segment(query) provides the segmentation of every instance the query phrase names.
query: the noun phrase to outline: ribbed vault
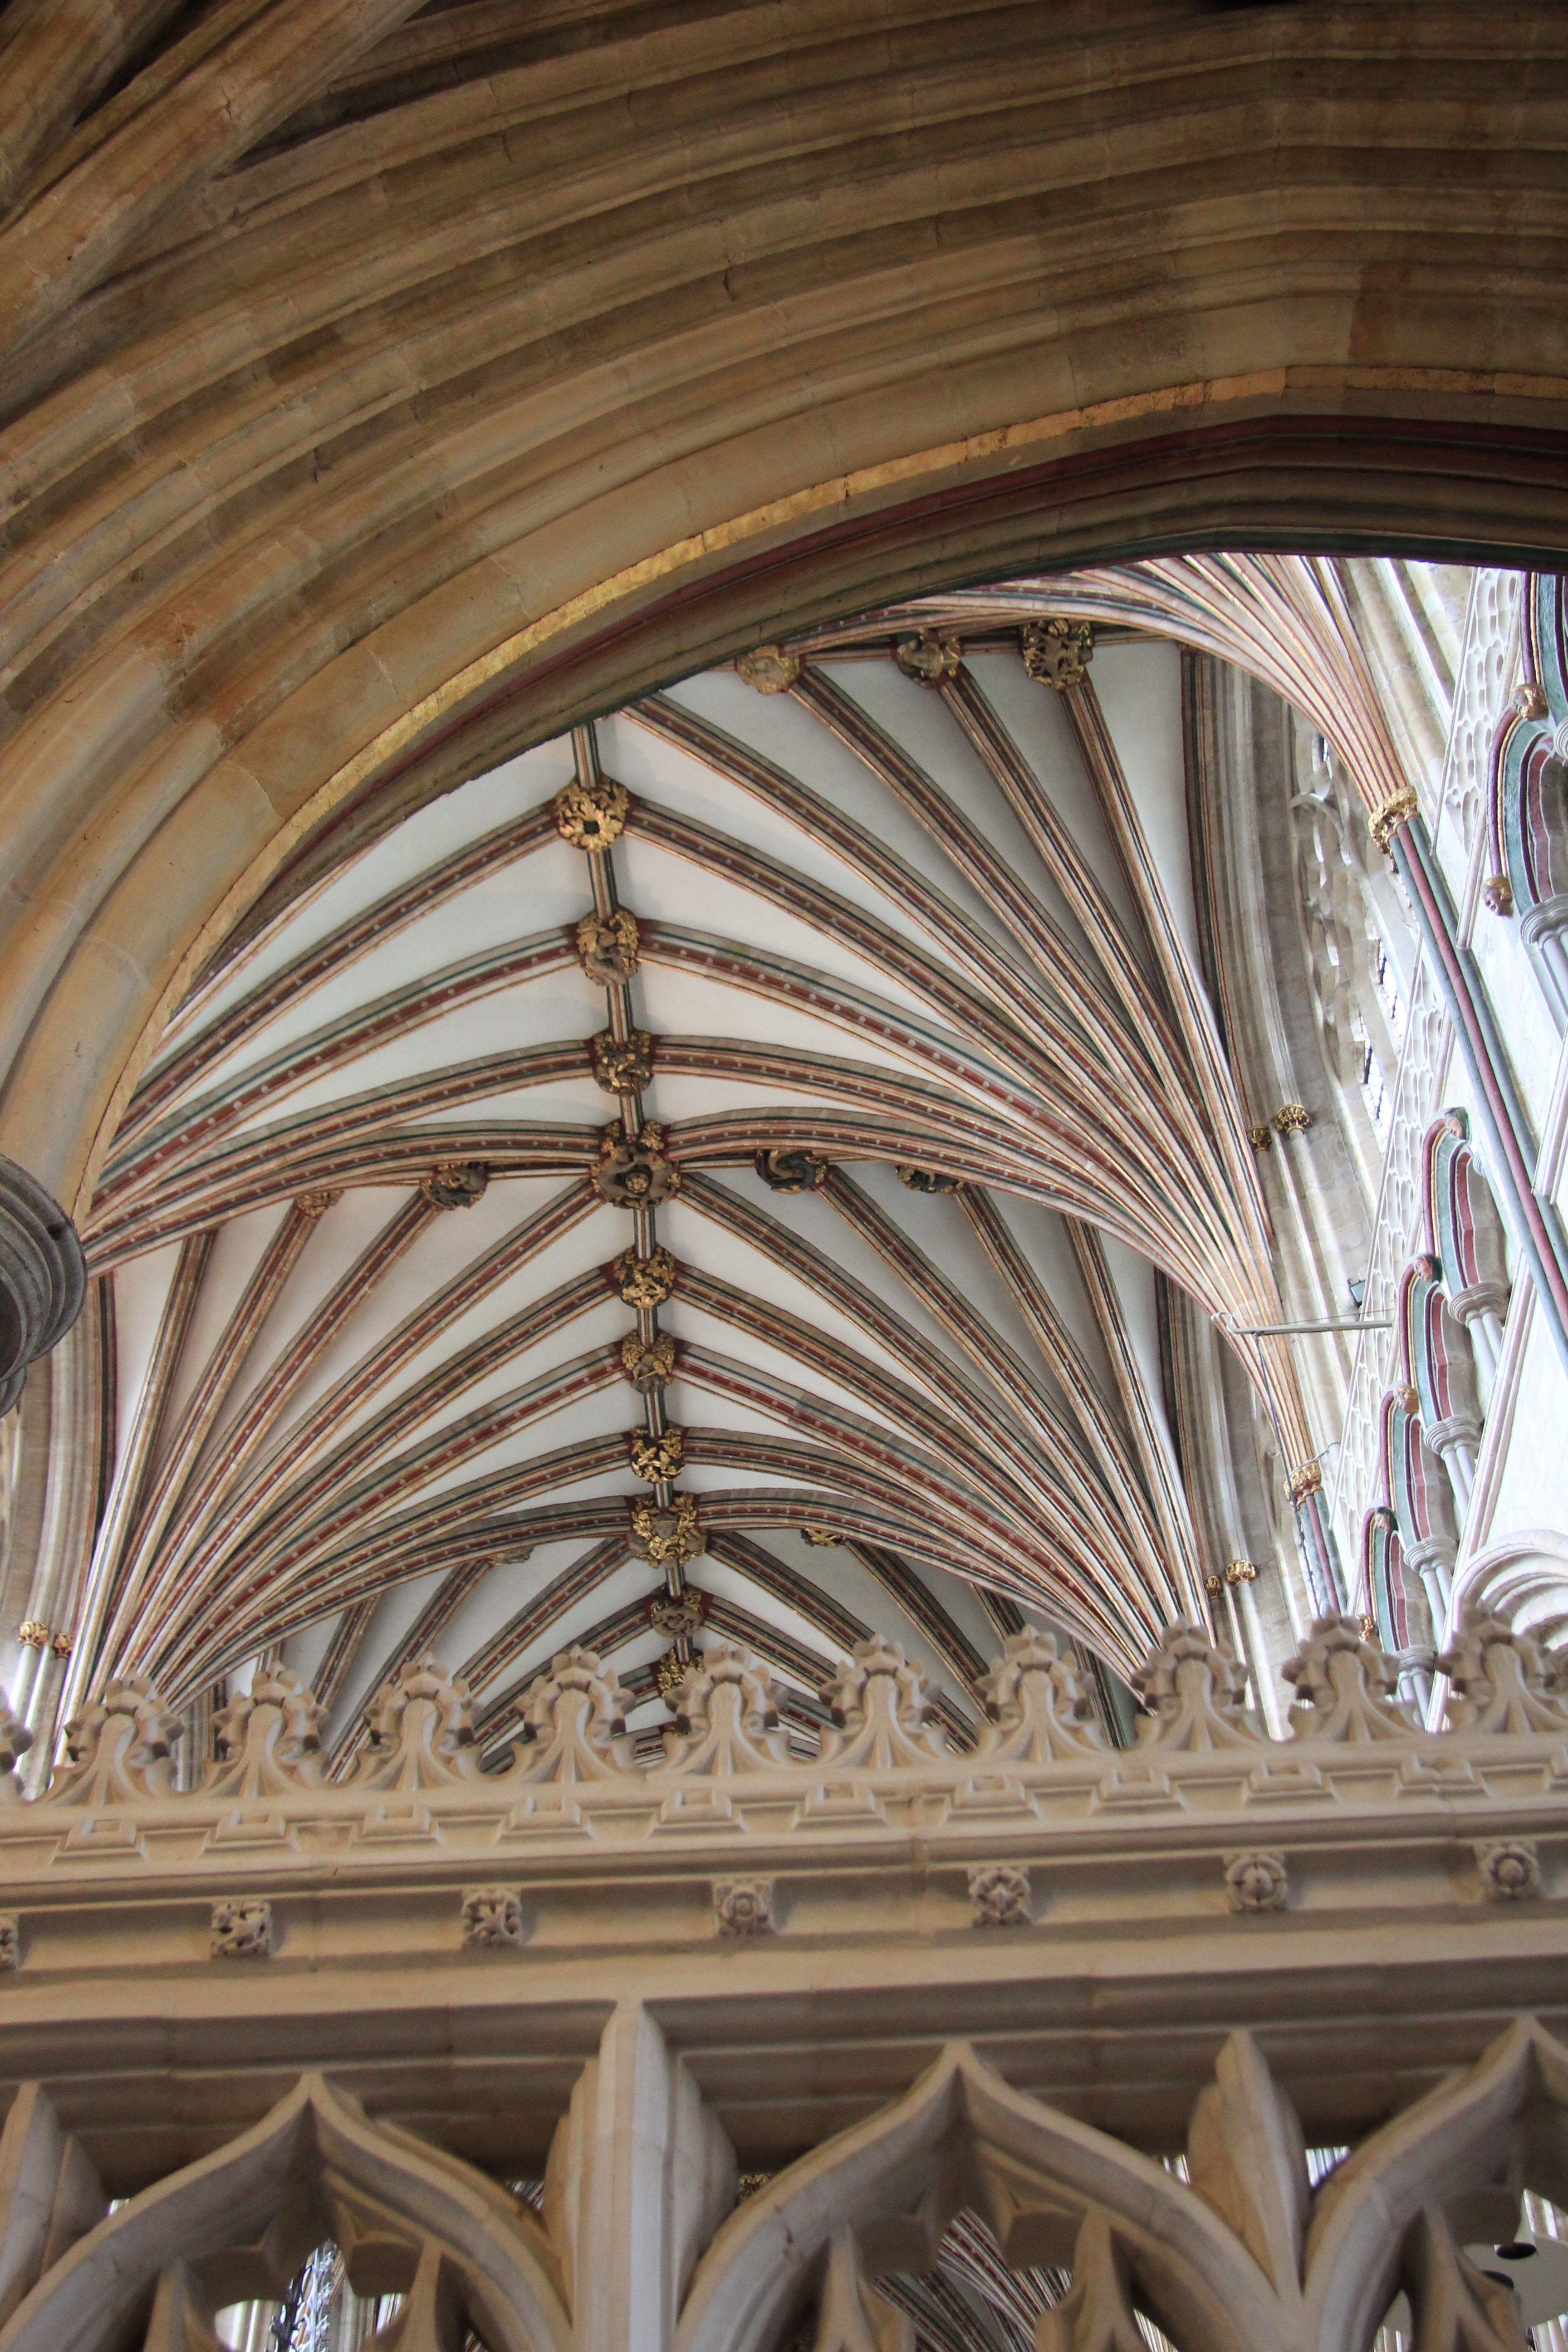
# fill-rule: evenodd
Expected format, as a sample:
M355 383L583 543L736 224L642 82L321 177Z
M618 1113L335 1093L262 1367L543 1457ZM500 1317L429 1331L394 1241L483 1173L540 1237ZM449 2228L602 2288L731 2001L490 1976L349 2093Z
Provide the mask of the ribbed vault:
M409 806L570 723L759 639L955 581L1189 544L1552 551L1563 538L1564 237L1559 148L1568 28L1546 0L1498 12L1408 0L1228 10L1171 0L1121 5L637 5L246 0L190 11L165 0L52 0L6 9L0 54L0 311L8 352L0 446L3 898L0 1141L72 1207L84 1206L128 1087L215 940L310 832L392 782Z
M772 656L706 674L516 759L377 835L257 922L189 994L125 1113L86 1234L119 1378L117 1454L72 1677L145 1670L184 1695L284 1643L331 1701L432 1643L462 1662L499 1738L526 1672L567 1637L590 1641L648 1698L658 1654L706 1625L766 1654L810 1713L815 1683L870 1620L894 1624L940 1679L955 1734L973 1714L988 1643L1025 1610L1062 1626L1125 1674L1163 1622L1204 1612L1203 1573L1160 1390L1156 1275L1237 1326L1278 1318L1268 1231L1242 1113L1199 975L1188 856L1180 656L1170 640L1113 628L1054 685L976 598L967 637L890 635L879 623L808 659ZM1287 1370L1241 1343L1293 1460L1310 1451Z

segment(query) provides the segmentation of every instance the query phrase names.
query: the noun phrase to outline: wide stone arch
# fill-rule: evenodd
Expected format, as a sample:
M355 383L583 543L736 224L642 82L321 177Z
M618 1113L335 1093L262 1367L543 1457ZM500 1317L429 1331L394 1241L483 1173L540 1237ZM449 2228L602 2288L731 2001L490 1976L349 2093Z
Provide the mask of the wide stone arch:
M419 86L392 6L340 5L351 26L324 85L321 58L279 54L259 148L194 133L157 202L142 181L99 251L119 150L101 144L38 200L55 237L78 200L92 227L50 297L19 231L0 237L0 314L17 272L27 336L0 458L21 553L0 817L10 872L0 1144L77 1207L163 1004L311 830L374 792L409 806L496 758L762 636L933 586L1183 547L1367 548L1550 564L1568 538L1568 352L1552 231L1560 206L1552 128L1566 62L1557 11L1515 11L1507 52L1457 6L1152 12L1134 25L1030 11L709 10L655 34L618 22L591 48L467 60L456 11L442 88Z

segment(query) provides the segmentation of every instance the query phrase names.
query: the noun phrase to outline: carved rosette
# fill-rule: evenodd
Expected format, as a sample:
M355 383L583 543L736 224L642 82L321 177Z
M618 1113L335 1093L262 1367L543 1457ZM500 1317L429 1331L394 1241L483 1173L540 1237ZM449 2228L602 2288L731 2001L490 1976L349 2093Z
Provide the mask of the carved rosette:
M1052 617L1026 624L1021 633L1021 646L1025 670L1031 678L1063 692L1083 683L1093 654L1092 625L1062 617Z
M401 1667L383 1684L367 1713L370 1751L361 1759L357 1780L363 1787L407 1790L445 1787L474 1778L479 1770L468 1684L428 1655Z
M974 1686L989 1718L981 1730L976 1754L990 1762L1011 1760L1046 1761L1059 1757L1082 1757L1102 1747L1090 1697L1075 1665L1060 1656L1054 1635L1028 1629L1005 1638L1004 1656Z
M646 1395L659 1392L675 1375L676 1351L674 1338L665 1332L646 1342L636 1333L627 1335L621 1343L621 1360L624 1375L637 1392Z
M1485 1895L1490 1901L1511 1902L1534 1898L1542 1892L1542 1874L1536 1843L1531 1840L1507 1840L1476 1843L1475 1850L1478 1870Z
M589 979L603 987L625 983L637 971L640 955L640 933L637 917L627 908L617 908L606 916L592 911L579 919L575 933L576 952L582 970Z
M1032 1925L1030 1906L1031 1888L1028 1870L1014 1864L994 1864L972 1867L968 1873L968 1889L974 1926L1000 1928Z
M924 1762L945 1752L945 1738L931 1714L930 1687L921 1670L907 1659L899 1642L875 1634L855 1644L851 1661L841 1661L838 1673L823 1685L821 1695L830 1709L836 1729L823 1738L822 1761L881 1769Z
M1446 1717L1449 1729L1493 1733L1568 1730L1568 1705L1558 1679L1559 1667L1528 1632L1517 1631L1500 1618L1488 1614L1470 1619L1451 1648L1436 1660L1437 1668L1448 1677L1449 1690Z
M685 1773L729 1774L770 1769L790 1762L786 1735L781 1727L775 1691L769 1670L735 1644L717 1643L691 1663L673 1701L677 1722L664 1736L667 1761L671 1769Z
M461 1898L460 1919L461 1942L466 1949L503 1950L521 1948L527 1939L521 1889L515 1886L488 1886L465 1889Z
M549 1670L531 1683L521 1711L524 1748L520 1770L524 1780L572 1782L606 1778L632 1768L630 1744L625 1740L625 1698L615 1671L592 1651L574 1645L552 1657Z
M419 1187L420 1196L430 1205L443 1212L471 1208L485 1194L489 1181L488 1166L479 1161L454 1160L438 1163Z
M93 1809L169 1794L172 1784L172 1752L184 1729L178 1714L167 1707L146 1675L134 1675L107 1683L100 1697L63 1727L70 1769L50 1784L47 1802Z
M608 1028L594 1035L590 1042L595 1079L603 1091L618 1096L632 1096L643 1092L651 1083L653 1069L653 1040L648 1032L633 1028L625 1038L617 1038Z
M1395 1696L1398 1669L1379 1646L1366 1638L1356 1617L1332 1612L1315 1621L1296 1655L1281 1667L1282 1676L1295 1686L1297 1697L1289 1711L1290 1726L1298 1737L1339 1742L1407 1738L1416 1724Z
M564 841L587 854L609 848L624 831L631 809L630 796L623 786L606 776L587 780L574 778L555 797L553 810L558 831Z
M592 1179L602 1198L614 1206L633 1209L658 1205L674 1195L679 1189L679 1171L665 1155L663 1128L655 1121L646 1122L635 1139L628 1138L618 1126L611 1125L602 1131L599 1160L591 1171Z
M690 1495L674 1495L668 1506L660 1506L650 1499L633 1503L630 1517L630 1549L635 1556L660 1568L685 1564L700 1554L702 1544L695 1500Z
M1225 1883L1231 1909L1240 1914L1257 1914L1285 1909L1289 1899L1288 1870L1284 1857L1276 1852L1247 1852L1226 1858Z
M806 1150L780 1148L757 1151L753 1162L757 1174L771 1190L781 1194L793 1195L820 1189L827 1177L828 1161Z
M664 1303L675 1293L679 1266L671 1251L659 1244L647 1257L640 1257L629 1247L614 1261L609 1273L623 1302L642 1312Z
M738 677L759 693L769 696L785 691L795 683L801 673L802 664L800 656L783 650L776 643L760 646L736 658L735 668Z
M719 1935L734 1938L745 1938L770 1933L773 1927L773 1883L766 1878L722 1879L713 1882L712 1895L715 1924Z
M1158 1647L1131 1677L1132 1686L1151 1712L1137 1724L1140 1748L1187 1751L1226 1748L1258 1743L1261 1736L1245 1713L1246 1669L1216 1647L1206 1631L1190 1623L1166 1627Z
M312 1692L290 1670L277 1668L256 1674L248 1695L237 1695L216 1713L215 1727L218 1760L209 1768L205 1787L213 1794L243 1798L285 1793L321 1785L322 1776L321 1756L322 1713Z
M897 639L894 648L894 660L901 673L925 687L936 687L957 677L962 664L962 644L955 638L942 638L930 631Z

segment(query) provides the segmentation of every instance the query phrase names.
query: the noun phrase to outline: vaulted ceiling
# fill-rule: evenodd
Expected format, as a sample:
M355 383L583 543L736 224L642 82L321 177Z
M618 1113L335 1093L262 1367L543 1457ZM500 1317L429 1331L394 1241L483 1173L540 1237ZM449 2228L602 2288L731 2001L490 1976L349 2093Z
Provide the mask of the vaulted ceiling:
M899 1632L937 1678L960 1737L989 1650L1025 1608L1129 1671L1163 1622L1203 1610L1202 1570L1161 1396L1156 1268L1219 1318L1254 1325L1277 1313L1266 1222L1244 1120L1203 986L1188 856L1180 652L1145 629L1103 630L1081 677L1060 633L1025 661L1017 614L974 597L899 630L873 622L820 648L713 670L514 760L312 866L216 959L177 1012L120 1126L86 1234L113 1328L115 1461L74 1672L144 1669L181 1694L280 1645L336 1706L340 1736L377 1673L432 1644L473 1681L487 1738L508 1730L521 1681L567 1638L591 1641L650 1702L658 1655L705 1621L765 1654L809 1714L814 1685L869 1622Z

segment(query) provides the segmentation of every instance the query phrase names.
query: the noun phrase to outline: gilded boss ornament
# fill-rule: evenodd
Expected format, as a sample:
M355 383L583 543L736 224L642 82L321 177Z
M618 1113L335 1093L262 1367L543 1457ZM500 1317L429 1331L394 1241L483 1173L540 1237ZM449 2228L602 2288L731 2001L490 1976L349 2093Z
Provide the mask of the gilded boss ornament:
M742 681L763 695L773 695L787 690L798 678L802 666L800 656L784 651L777 645L765 645L738 657L735 664L736 672Z
M646 1341L634 1332L622 1340L621 1361L626 1378L639 1393L649 1394L662 1390L675 1374L675 1342L668 1333Z
M1062 691L1083 683L1093 651L1092 627L1087 622L1055 617L1027 624L1020 634L1024 665L1029 677Z
M961 1181L956 1175L910 1163L898 1163L895 1171L900 1181L909 1189L918 1193L945 1195L955 1193L960 1190Z
M596 1189L608 1204L633 1209L656 1205L671 1197L679 1188L679 1171L664 1154L663 1129L656 1122L646 1122L635 1139L628 1138L619 1127L613 1124L602 1132L599 1161L590 1173Z
M489 1170L483 1163L473 1161L447 1161L437 1165L419 1186L420 1194L430 1206L445 1211L469 1208L485 1194L489 1182Z
M957 677L962 662L962 646L957 639L941 638L929 632L899 639L894 647L894 660L901 672L922 685L933 687Z
M640 934L637 919L628 908L618 908L606 917L592 911L577 923L575 937L578 958L584 975L601 986L626 982L637 971L640 952Z
M682 1465L684 1433L682 1429L672 1426L657 1434L642 1433L633 1438L630 1452L631 1466L636 1475L651 1485L670 1482L679 1475Z
M630 1516L632 1554L656 1567L682 1566L699 1555L702 1547L695 1500L690 1495L674 1495L668 1506L661 1506L649 1499L634 1502Z
M689 1664L673 1646L655 1660L654 1670L655 1684L659 1696L673 1709L689 1669Z
M1418 796L1414 787L1405 786L1392 795L1381 804L1369 820L1370 829L1377 846L1385 853L1389 852L1394 834L1418 814Z
M689 1586L679 1594L661 1592L651 1595L645 1606L647 1621L651 1628L669 1640L689 1639L702 1626L707 1612L707 1596Z
M757 1173L772 1191L784 1194L796 1194L821 1188L828 1171L828 1161L808 1151L786 1149L761 1150L755 1154L753 1163Z
M646 1256L639 1256L630 1248L617 1255L609 1271L623 1303L640 1310L648 1310L667 1301L675 1291L679 1265L671 1251L660 1244Z
M625 1039L617 1039L608 1028L595 1034L591 1041L595 1079L603 1090L621 1097L640 1094L652 1081L653 1041L648 1033L633 1029Z
M623 786L607 776L587 780L574 777L556 796L553 805L558 832L569 845L588 853L607 849L624 832L630 807L630 797Z

